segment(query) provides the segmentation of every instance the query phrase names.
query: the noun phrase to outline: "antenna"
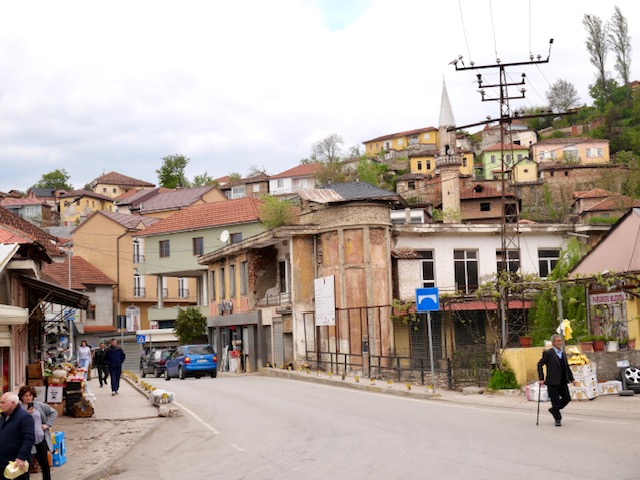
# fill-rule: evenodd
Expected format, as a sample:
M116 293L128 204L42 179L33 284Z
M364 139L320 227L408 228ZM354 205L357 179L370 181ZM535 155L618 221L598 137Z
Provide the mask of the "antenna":
M227 243L227 242L229 239L230 235L228 230L223 230L220 235L220 241L223 243Z

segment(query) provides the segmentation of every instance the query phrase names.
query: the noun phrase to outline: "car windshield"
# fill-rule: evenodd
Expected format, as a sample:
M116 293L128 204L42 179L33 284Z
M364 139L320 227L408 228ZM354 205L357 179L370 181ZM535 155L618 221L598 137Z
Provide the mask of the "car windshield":
M201 355L214 354L214 352L213 348L209 345L196 345L192 346L188 346L188 353L194 355Z

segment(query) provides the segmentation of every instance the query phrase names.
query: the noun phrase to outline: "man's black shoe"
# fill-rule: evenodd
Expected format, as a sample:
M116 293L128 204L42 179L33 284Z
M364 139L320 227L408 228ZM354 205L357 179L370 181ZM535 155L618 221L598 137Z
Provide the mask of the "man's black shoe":
M556 419L555 422L555 426L560 427L561 425L561 421L560 419Z
M556 411L553 407L552 407L547 410L552 414L557 423L560 419L559 415Z

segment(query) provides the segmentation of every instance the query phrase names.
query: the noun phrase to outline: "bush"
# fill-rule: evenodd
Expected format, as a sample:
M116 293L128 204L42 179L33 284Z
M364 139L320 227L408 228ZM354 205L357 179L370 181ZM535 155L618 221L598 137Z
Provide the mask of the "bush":
M509 368L503 365L504 367L493 370L491 377L488 384L488 388L492 390L511 389L516 389L521 388L516 379L515 373Z

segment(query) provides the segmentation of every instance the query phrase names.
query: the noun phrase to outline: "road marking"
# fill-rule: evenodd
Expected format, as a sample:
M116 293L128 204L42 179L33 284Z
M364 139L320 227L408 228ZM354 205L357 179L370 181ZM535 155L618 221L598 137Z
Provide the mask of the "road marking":
M203 426L209 430L215 435L219 435L221 433L202 419L194 412L179 403L174 401L173 403L186 412L190 415Z
M240 447L235 444L230 444L230 446L234 448L238 451L241 452L245 452L245 450L244 449Z

